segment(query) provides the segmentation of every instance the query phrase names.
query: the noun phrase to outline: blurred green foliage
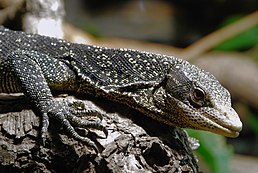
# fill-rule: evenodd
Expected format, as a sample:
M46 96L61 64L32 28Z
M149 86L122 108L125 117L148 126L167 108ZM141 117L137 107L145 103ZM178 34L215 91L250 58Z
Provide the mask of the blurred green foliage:
M230 171L230 160L233 153L233 148L226 143L226 138L222 136L214 134L209 132L203 131L199 131L188 129L187 130L189 136L196 138L199 140L200 146L196 151L196 153L202 157L205 162L209 167L213 173L229 173Z

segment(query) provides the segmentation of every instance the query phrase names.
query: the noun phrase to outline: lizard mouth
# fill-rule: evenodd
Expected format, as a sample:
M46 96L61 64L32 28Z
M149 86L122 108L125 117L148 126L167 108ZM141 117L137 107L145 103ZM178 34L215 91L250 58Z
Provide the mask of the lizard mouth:
M207 128L203 129L206 130L228 137L234 138L240 135L239 134L239 133L242 129L242 123L238 115L233 108L231 108L223 107L223 109L221 108L216 111L207 111L206 109L206 111L202 113L208 119L210 123L208 123L210 128L206 129Z
M242 127L232 128L230 126L230 128L222 126L221 126L219 131L217 131L217 133L223 135L227 137L235 138L239 136L239 134L242 129Z

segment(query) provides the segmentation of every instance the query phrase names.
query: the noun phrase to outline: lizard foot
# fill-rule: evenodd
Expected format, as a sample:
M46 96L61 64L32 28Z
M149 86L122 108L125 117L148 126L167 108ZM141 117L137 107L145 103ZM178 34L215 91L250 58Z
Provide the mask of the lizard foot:
M84 130L88 128L91 128L101 130L105 134L105 138L107 137L108 133L106 127L101 124L101 120L103 119L103 115L102 113L95 110L93 110L87 109L85 104L81 101L67 101L69 102L65 102L69 110L70 114L67 114L67 119L74 125L78 127L78 129L80 129L84 128ZM100 121L97 121L96 118L97 117Z
M94 142L90 139L88 137L79 135L75 129L83 129L87 130L90 128L99 130L103 131L107 138L108 133L107 129L101 123L101 121L98 121L83 119L85 117L80 117L84 114L86 115L93 116L102 117L102 114L96 111L90 111L84 110L85 108L77 110L76 106L75 108L70 107L75 105L70 105L60 101L56 101L52 100L51 101L47 101L45 108L42 115L42 128L41 135L43 144L44 146L46 138L46 134L49 124L49 117L57 120L68 134L69 135L75 139L81 141L85 142L88 146L92 147L98 153L98 149ZM84 105L84 103L83 102L79 103Z

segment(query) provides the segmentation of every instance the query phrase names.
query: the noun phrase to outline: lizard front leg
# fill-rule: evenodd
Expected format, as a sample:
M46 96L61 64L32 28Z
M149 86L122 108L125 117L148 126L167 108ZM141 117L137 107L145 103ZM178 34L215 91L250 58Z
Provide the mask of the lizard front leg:
M59 74L51 74L53 73L52 69L47 70L47 66L50 66L57 62L54 58L52 58L47 55L39 53L32 51L16 51L11 53L8 57L10 61L10 68L17 81L21 88L23 93L34 103L39 110L42 116L42 129L41 134L44 145L46 137L46 132L48 128L49 122L49 117L56 119L73 138L86 142L90 146L91 146L96 150L97 148L93 142L89 138L81 136L77 133L72 125L85 128L94 128L103 130L106 135L105 128L101 124L93 122L85 121L81 120L70 112L69 111L69 107L63 103L55 100L52 94L48 84L49 81L46 80L47 76L50 80L51 76L57 75ZM65 71L61 71L60 73L65 73ZM57 81L51 81L54 82L59 82Z

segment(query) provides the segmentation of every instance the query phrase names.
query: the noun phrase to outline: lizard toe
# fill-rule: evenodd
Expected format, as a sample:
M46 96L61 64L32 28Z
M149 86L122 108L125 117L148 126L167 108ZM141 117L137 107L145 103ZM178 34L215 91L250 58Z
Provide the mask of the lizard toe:
M46 140L47 132L49 125L49 118L47 114L48 113L43 113L42 116L42 122L41 133L41 137L43 146L45 146Z

